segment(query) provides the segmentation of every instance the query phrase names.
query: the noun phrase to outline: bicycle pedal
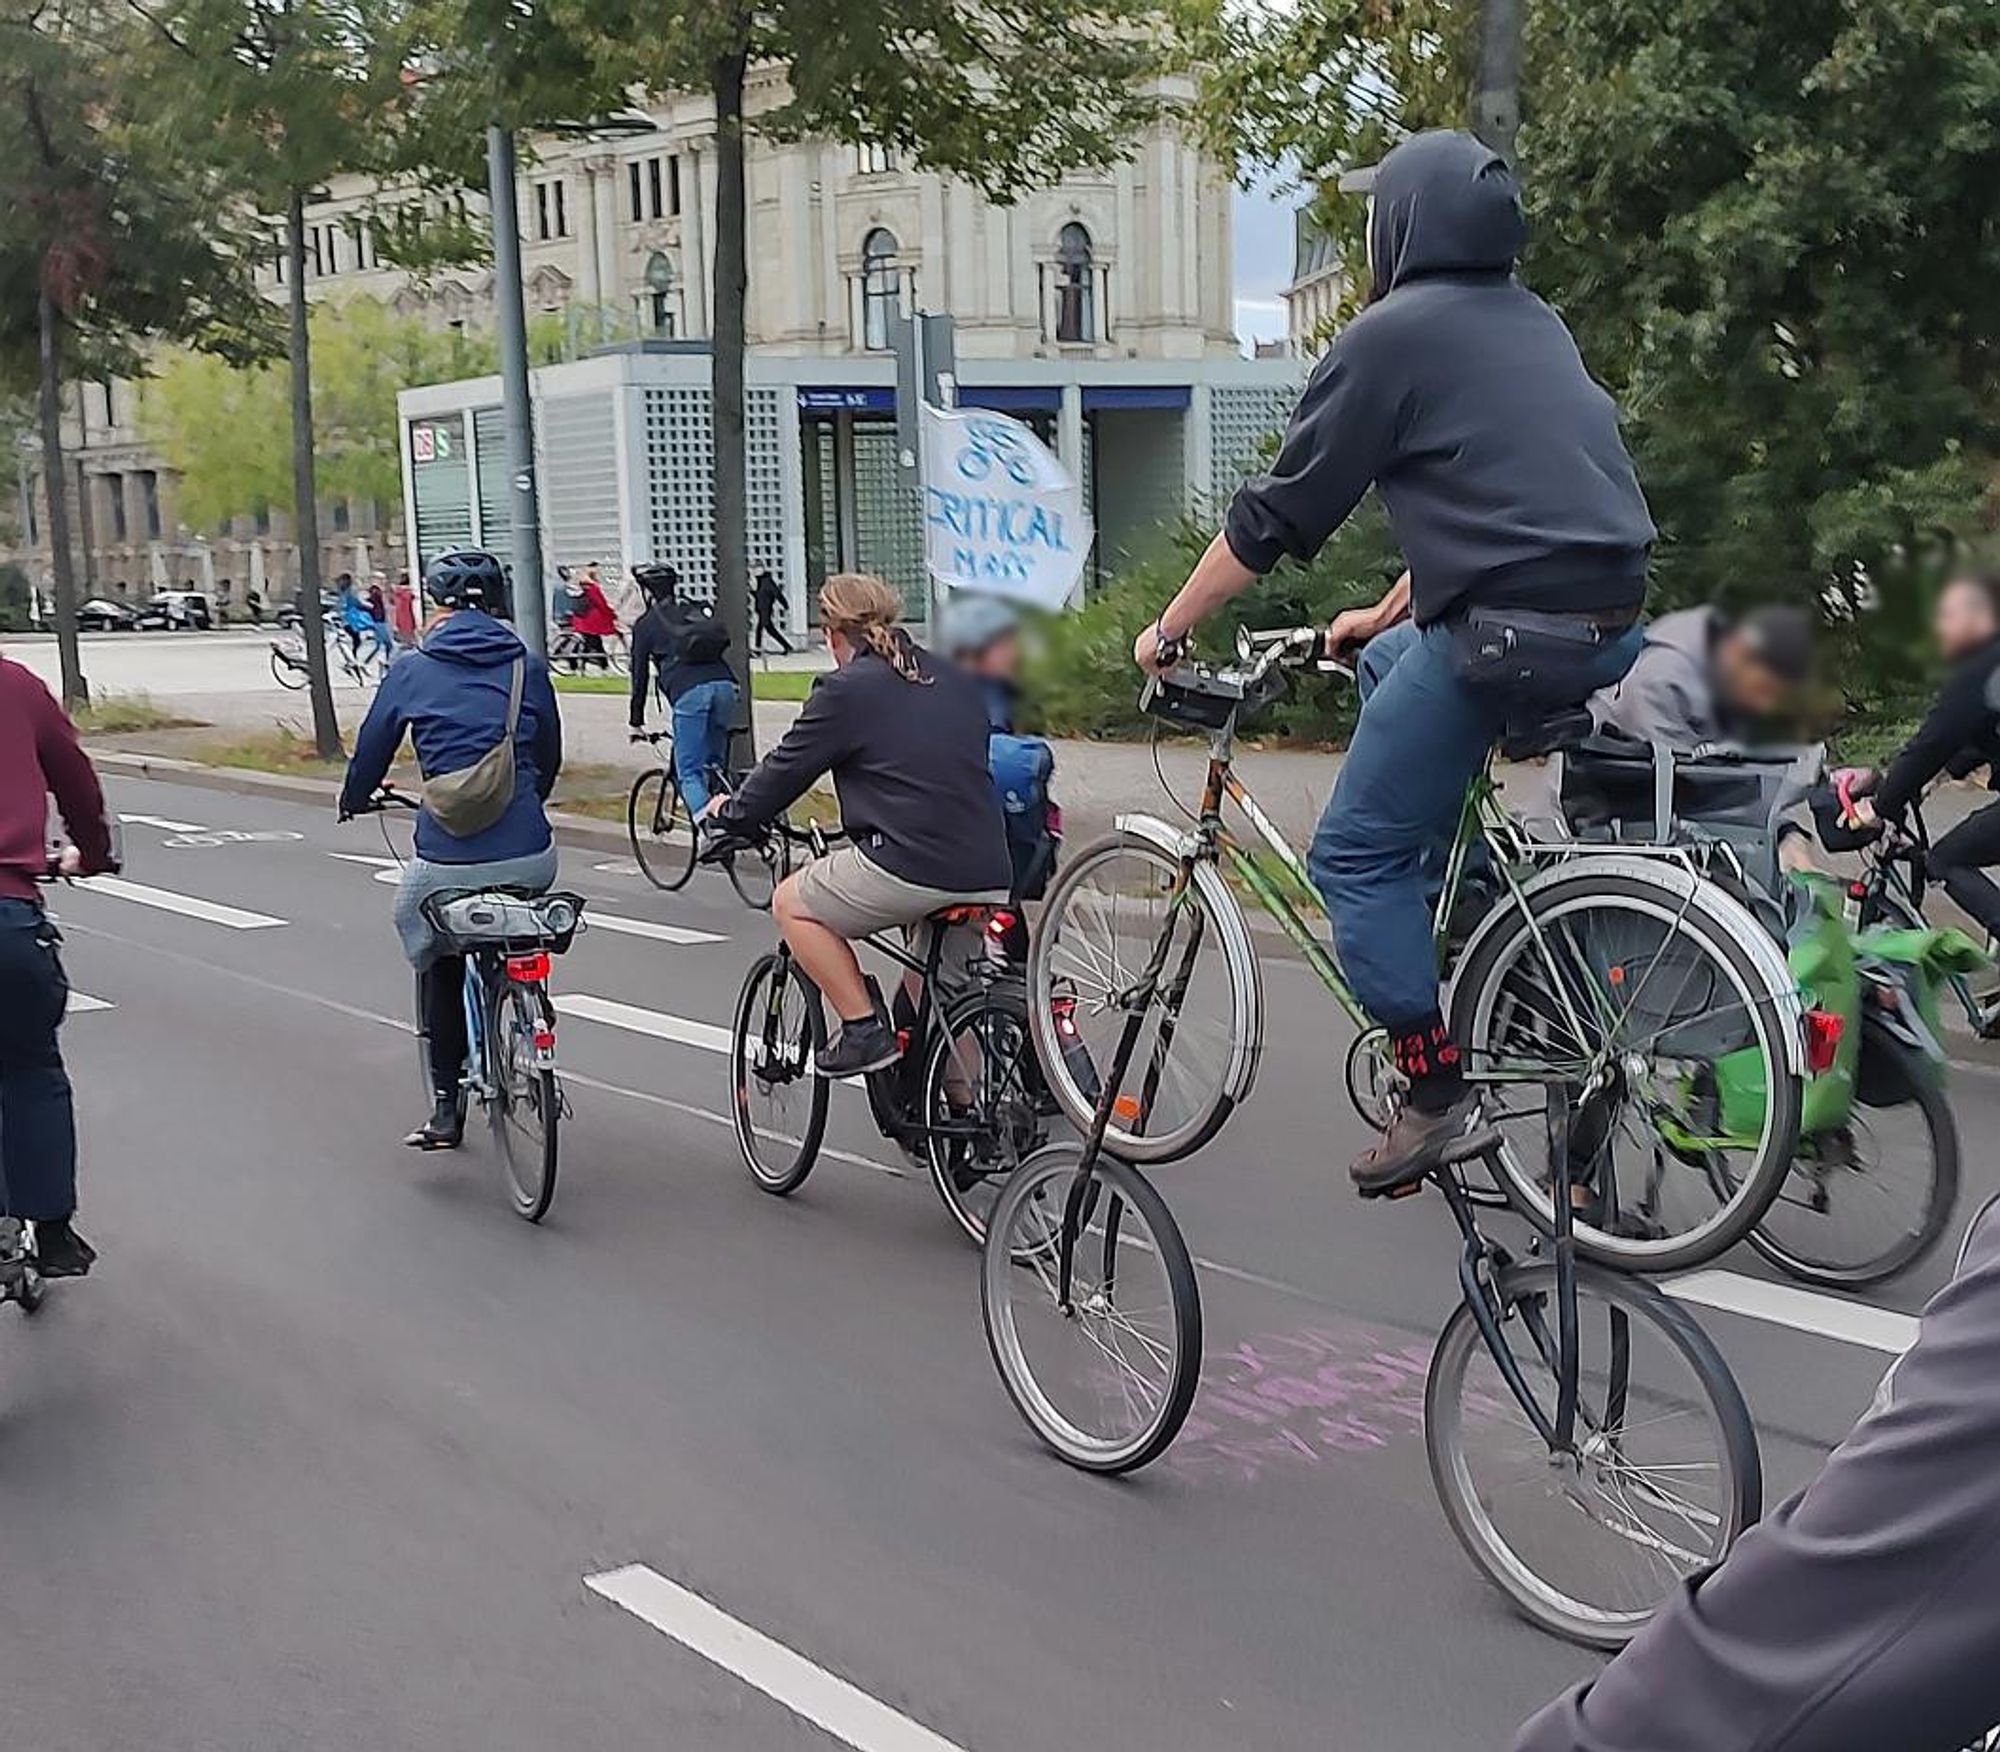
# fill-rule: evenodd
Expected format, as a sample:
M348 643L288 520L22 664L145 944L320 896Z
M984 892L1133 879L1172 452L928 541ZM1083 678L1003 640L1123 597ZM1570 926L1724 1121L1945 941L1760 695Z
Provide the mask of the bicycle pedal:
M1500 1148L1502 1140L1496 1129L1489 1125L1483 1125L1444 1145L1438 1160L1441 1166L1457 1166L1489 1156Z
M1383 1188L1357 1188L1360 1198L1365 1201L1383 1200L1394 1201L1418 1195L1425 1190L1427 1179L1420 1178Z

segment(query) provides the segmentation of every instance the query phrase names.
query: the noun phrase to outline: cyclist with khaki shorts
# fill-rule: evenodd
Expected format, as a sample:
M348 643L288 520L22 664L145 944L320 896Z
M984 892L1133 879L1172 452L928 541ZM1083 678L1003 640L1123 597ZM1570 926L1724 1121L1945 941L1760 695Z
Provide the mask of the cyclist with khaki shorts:
M894 1032L863 976L851 942L872 932L917 926L939 909L957 902L1005 903L1013 877L1003 821L988 768L986 703L976 679L915 645L900 625L901 597L879 578L848 573L828 579L819 596L821 622L836 668L818 680L792 729L731 796L711 804L708 814L729 835L754 837L824 775L832 775L848 843L790 876L776 890L772 911L796 960L840 1019L840 1034L817 1061L821 1074L843 1078L881 1069L899 1056Z

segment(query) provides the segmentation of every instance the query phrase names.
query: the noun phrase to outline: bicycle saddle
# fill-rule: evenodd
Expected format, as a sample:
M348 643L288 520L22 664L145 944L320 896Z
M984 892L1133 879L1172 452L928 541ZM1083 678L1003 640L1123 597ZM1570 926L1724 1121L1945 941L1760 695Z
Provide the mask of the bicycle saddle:
M1594 729L1594 719L1587 706L1578 705L1558 709L1543 716L1511 720L1503 728L1498 750L1504 759L1515 761L1537 758L1589 737Z

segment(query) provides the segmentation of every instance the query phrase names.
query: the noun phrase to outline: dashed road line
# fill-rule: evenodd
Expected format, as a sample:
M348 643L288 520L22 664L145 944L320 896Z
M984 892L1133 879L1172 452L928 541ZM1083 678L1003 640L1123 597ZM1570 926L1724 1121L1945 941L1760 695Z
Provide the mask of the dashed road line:
M66 1013L71 1016L82 1014L112 1010L116 1007L113 1002L72 990L68 995Z
M1677 1299L1898 1356L1916 1341L1920 1322L1911 1315L1712 1268L1662 1282L1662 1288Z
M718 933L605 913L594 909L585 912L585 930L602 930L687 946L724 942L728 938Z
M288 921L284 919L126 880L122 877L98 876L90 879L85 892L99 893L235 930L252 930L284 927Z
M200 825L147 814L121 813L119 819L124 824L153 827L174 833L191 833L207 831Z
M557 1012L723 1055L730 1050L732 1034L730 1029L587 994L559 993L553 1000Z
M856 1752L963 1752L962 1748L687 1589L640 1563L583 1579L586 1588L759 1691Z

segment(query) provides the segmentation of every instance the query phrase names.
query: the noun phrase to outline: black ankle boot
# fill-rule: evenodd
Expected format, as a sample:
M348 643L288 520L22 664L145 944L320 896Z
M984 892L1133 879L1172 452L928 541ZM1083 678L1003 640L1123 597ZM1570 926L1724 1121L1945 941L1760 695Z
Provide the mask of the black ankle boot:
M437 1092L432 1113L425 1123L404 1138L406 1146L428 1151L455 1149L462 1143L464 1124L464 1110L460 1094L454 1090Z

